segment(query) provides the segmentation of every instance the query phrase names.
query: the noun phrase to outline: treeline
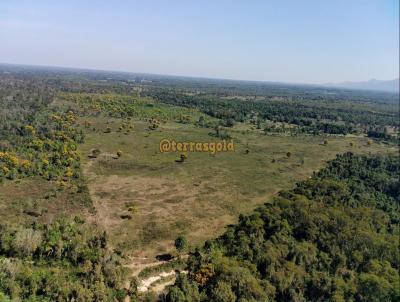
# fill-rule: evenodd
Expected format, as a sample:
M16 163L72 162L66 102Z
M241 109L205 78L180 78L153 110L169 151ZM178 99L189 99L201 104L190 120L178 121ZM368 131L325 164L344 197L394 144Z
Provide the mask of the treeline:
M398 176L400 165L397 158L388 156L358 156L348 153L338 157L308 180L299 183L293 190L281 192L278 197L260 207L251 215L240 215L238 224L229 226L227 230L220 238L206 242L203 247L192 253L188 260L188 275L181 274L167 296L168 301L174 302L183 301L335 301L400 301L399 258L399 189Z
M300 86L266 83L220 80L201 79L108 72L101 72L48 68L39 68L16 66L0 66L0 70L6 71L0 77L0 84L15 86L15 83L32 83L30 90L34 89L34 83L38 84L40 88L48 93L61 92L73 92L103 94L119 94L131 100L144 96L150 97L164 103L179 106L196 108L210 116L220 119L225 123L249 121L255 114L260 122L270 121L290 124L298 126L302 132L317 134L321 133L332 134L367 133L370 127L395 127L395 133L399 126L398 117L398 95L387 93L355 91L307 86ZM382 140L394 140L395 135L380 132L375 134L375 138ZM129 111L125 113L121 110L116 112L126 116L135 114L134 109L127 103ZM46 94L38 93L38 100ZM9 123L7 130L12 130L13 126ZM7 97L17 97L8 94Z
M388 133L387 128L383 127L371 127L367 132L367 136L371 138L380 140L391 141L395 143L397 143L399 138L397 137L399 136L395 136Z
M282 133L286 132L295 133L305 133L315 135L323 134L342 135L350 134L354 133L355 134L358 132L356 128L350 125L343 124L329 123L325 122L315 123L311 120L307 119L297 119L293 121L292 120L291 125L295 125L298 127L287 127L283 125L285 124L278 125L275 123L268 123L264 128L264 133ZM256 122L257 127L261 129L261 123Z
M113 118L121 119L122 124L129 123L132 118L148 121L152 126L156 127L156 124L168 121L173 121L181 123L192 123L201 126L210 125L210 118L194 109L190 109L183 107L178 107L156 102L154 100L125 94L106 93L102 94L82 93L60 93L56 96L68 106L73 107L76 114L84 118L95 116L103 116ZM92 126L86 123L87 128Z
M393 106L385 107L387 106L377 103L373 104L369 103L345 101L338 100L332 101L327 101L326 99L316 100L293 100L289 99L277 100L273 99L259 100L225 99L210 95L192 95L180 93L172 90L163 90L160 89L147 91L147 95L161 102L174 105L197 108L210 116L225 120L232 119L238 122L250 121L255 116L262 121L266 121L281 122L300 126L304 126L308 129L334 134L345 134L357 131L365 133L370 126L398 126L397 114Z

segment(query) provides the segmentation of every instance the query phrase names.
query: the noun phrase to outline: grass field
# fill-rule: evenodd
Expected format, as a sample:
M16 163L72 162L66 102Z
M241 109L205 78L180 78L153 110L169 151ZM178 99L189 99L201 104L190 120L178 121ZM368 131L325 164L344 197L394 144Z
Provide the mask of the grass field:
M72 218L76 216L83 218L93 212L90 196L86 190L78 192L76 189L61 189L56 183L48 181L40 177L29 178L5 182L0 185L0 220L9 224L14 225L30 224L36 222L49 223L56 218L65 218L66 215Z
M130 254L137 256L152 256L173 250L173 240L182 233L187 236L192 247L223 232L225 225L235 222L239 213L247 213L259 204L266 202L272 195L283 189L291 188L295 182L308 177L316 170L322 167L325 161L334 158L336 154L351 151L357 153L390 152L387 146L374 143L369 145L366 138L360 137L267 136L258 130L252 130L249 124L239 124L229 131L235 143L235 152L219 153L213 156L208 153L187 153L187 160L183 163L177 163L180 153L160 153L159 142L164 138L180 141L206 142L219 140L209 135L210 129L197 127L192 124L183 124L170 121L163 124L156 130L148 130L148 123L142 120L130 120L133 130L128 133L117 132L119 120L93 116L89 121L96 130L86 129L86 142L80 146L83 161L84 173L88 181L89 190L97 212L91 219L107 230L114 246ZM98 158L88 158L92 149L98 149L102 152ZM118 159L115 153L122 150L122 156ZM112 128L111 133L104 133L107 127ZM289 158L287 152L292 153Z

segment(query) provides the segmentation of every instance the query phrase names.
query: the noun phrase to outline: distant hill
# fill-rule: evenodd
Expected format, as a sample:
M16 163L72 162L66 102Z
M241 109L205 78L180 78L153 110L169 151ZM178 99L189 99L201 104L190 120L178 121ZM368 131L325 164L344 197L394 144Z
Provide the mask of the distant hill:
M392 92L399 92L399 78L391 80L380 80L372 79L368 81L360 82L349 82L351 81L336 83L330 83L323 85L325 86L343 88L355 89L366 90L372 90Z

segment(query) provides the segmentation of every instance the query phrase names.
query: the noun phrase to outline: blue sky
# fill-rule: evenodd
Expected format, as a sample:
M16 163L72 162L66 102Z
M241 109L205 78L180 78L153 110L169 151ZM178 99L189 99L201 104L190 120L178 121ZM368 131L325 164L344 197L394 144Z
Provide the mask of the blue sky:
M238 1L212 0L94 1L89 0L41 1L0 0L0 63L11 63L73 67L221 78L308 83L320 83L352 80L391 79L399 76L399 0L288 0Z

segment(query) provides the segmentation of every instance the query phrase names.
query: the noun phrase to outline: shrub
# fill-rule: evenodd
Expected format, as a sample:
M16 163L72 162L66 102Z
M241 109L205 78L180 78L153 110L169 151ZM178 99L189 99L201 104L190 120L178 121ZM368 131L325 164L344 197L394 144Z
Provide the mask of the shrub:
M13 247L16 253L23 256L26 256L30 255L35 252L36 249L41 245L42 239L42 235L40 231L37 231L30 228L26 229L22 229L18 230L13 241Z

